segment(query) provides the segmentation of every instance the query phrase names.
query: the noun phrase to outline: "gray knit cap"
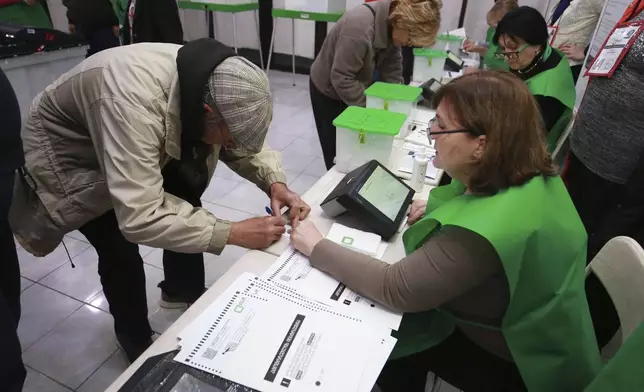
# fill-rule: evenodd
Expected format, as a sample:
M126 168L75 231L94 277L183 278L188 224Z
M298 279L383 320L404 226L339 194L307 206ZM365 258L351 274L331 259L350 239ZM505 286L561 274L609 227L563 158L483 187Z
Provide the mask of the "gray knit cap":
M254 153L261 151L272 119L272 103L268 79L265 73L255 65L244 58L235 56L228 58L216 67L209 78L206 94L206 102L217 109L221 114L227 125L238 149Z

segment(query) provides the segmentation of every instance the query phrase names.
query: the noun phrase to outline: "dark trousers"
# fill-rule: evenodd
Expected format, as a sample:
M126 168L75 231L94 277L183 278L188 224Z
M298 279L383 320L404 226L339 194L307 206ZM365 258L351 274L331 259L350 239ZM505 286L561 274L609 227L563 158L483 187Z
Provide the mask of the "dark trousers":
M401 48L402 60L402 73L404 81L404 84L408 85L411 81L413 74L414 61L413 48L414 47L404 46Z
M641 193L644 181L644 165L640 164L634 173L631 180L624 185L613 183L600 177L585 167L581 161L571 151L565 175L566 185L573 202L588 234L588 251L587 262L589 263L609 240L617 236L623 235L632 237L642 243L641 227L644 223L644 202L641 198ZM598 343L601 348L612 338L619 326L619 318L612 301L606 290L597 277L593 273L586 281L586 293Z
M121 233L114 211L110 210L106 214L87 223L80 230L95 248L98 255L98 270L110 311L114 319L115 332L120 335L127 335L134 341L145 342L151 337L152 331L148 321L145 276L142 259L138 250L138 245L128 242ZM204 291L205 274L202 254L183 254L164 250L163 261L165 280L158 285L165 293L191 303L197 300ZM183 199L195 206L202 206L199 199L176 173L164 173L164 188L167 192Z
M348 106L342 101L333 99L325 95L316 88L312 81L310 81L310 94L313 112L317 130L323 154L325 165L328 171L334 166L334 160L336 153L336 129L332 121L339 116Z
M573 75L573 79L575 84L576 84L581 73L582 67L584 65L576 65L570 67Z
M102 28L104 29L89 30L83 31L83 36L87 39L89 46L87 51L86 58L90 56L103 50L111 48L120 46L120 41L118 37L114 35L112 28Z
M500 358L479 347L461 332L457 328L452 335L440 344L422 352L406 357L387 362L378 379L377 384L383 392L424 392L427 375L429 371L459 389L466 391L522 391L526 390L516 365Z
M20 302L20 271L16 248L11 230L8 221L8 213L12 198L14 179L14 171L0 172L0 390L11 392L18 392L22 390L26 374L26 370L22 361L21 352L21 347L17 333L17 329L21 311Z

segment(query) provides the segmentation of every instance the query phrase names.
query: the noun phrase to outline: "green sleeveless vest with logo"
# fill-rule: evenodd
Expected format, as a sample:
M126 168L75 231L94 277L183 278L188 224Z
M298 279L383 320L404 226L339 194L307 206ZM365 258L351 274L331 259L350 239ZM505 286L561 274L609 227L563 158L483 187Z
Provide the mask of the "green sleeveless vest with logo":
M576 92L573 78L568 61L565 55L557 51L562 58L556 67L540 73L527 80L526 83L533 95L538 95L550 97L557 99L565 105L566 109L558 121L548 133L548 148L552 153L560 137L563 133L571 120L576 101ZM548 46L544 55L546 59L549 57L554 49Z
M404 233L403 239L408 255L419 247L442 225L453 225L472 230L485 238L493 245L501 260L509 284L510 301L500 329L504 336L524 381L529 391L580 391L590 383L600 369L600 358L584 289L587 239L585 230L560 177L545 178L538 175L522 186L512 187L492 196L465 195L465 186L457 182L432 190L425 217ZM399 340L392 357L401 357L425 350L449 336L455 326L455 317L447 311L439 309L415 314L406 314L397 336ZM499 330L493 326L476 326Z
M489 27L487 31L486 37L486 41L489 45L487 50L482 59L482 63L490 70L509 70L508 64L502 59L498 59L494 56L498 49L498 46L493 43L493 38L495 34L495 27Z

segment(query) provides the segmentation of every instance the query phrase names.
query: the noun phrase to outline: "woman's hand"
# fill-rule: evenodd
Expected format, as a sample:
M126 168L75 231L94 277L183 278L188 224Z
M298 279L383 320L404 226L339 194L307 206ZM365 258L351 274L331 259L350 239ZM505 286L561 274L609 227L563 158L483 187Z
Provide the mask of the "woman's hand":
M413 200L410 211L408 215L408 223L410 226L419 221L425 214L427 204L427 200Z
M315 224L307 220L299 222L290 232L290 239L293 246L299 251L308 257L312 254L314 247L324 238L315 225Z
M471 41L466 39L463 44L463 48L466 52L484 54L487 50L487 48L477 45L476 42Z
M558 48L565 54L567 58L576 61L583 61L585 58L584 48L578 45L564 44Z

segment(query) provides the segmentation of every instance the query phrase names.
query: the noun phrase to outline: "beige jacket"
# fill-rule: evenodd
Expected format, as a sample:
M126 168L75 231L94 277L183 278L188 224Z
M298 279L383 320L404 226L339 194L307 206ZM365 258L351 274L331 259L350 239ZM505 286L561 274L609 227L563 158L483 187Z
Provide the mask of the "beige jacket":
M563 13L556 23L558 30L552 47L558 48L564 44L577 45L585 48L589 45L602 12L605 0L576 0L571 2L567 9ZM549 14L548 22L552 20L552 15L558 4L558 0L553 6ZM568 59L570 66L581 64L584 62Z
M375 10L375 17L366 5L359 5L344 14L330 32L312 66L310 71L311 79L316 88L325 95L336 100L342 100L346 105L366 106L365 88L372 84L375 70L379 71L381 81L393 83L403 83L402 70L402 55L399 47L394 46L390 38L388 19L391 0L382 0L377 2L367 3Z
M161 170L171 158L180 159L180 101L176 59L180 45L147 43L111 49L92 56L53 83L34 100L22 132L28 176L18 176L10 216L12 228L20 244L31 253L42 256L54 250L65 234L114 208L123 235L131 242L186 253L210 252L220 254L228 240L231 223L217 218L204 208L198 208L164 191ZM273 182L285 182L278 153L267 148L255 155L239 157L214 145L208 164L210 176L214 171L218 160L222 160L236 172L267 192Z

